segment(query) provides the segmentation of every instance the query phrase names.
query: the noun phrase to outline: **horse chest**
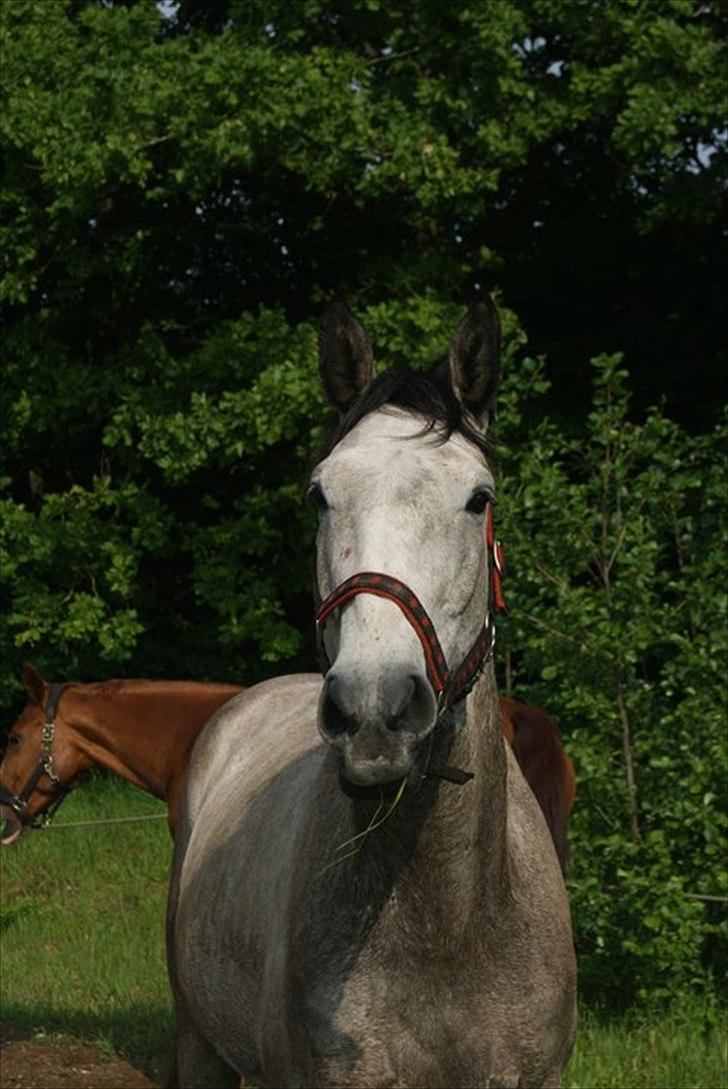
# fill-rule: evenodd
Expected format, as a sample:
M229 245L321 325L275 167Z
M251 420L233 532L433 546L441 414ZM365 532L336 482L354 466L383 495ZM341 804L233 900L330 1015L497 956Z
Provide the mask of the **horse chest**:
M463 1087L510 1087L540 1084L541 1057L530 1054L528 1028L524 1039L513 1027L527 1022L529 1014L513 1009L496 987L463 966L439 965L436 971L430 966L391 965L388 971L353 973L347 980L321 980L296 1005L295 1051L300 1058L305 1054L303 1085L359 1087Z

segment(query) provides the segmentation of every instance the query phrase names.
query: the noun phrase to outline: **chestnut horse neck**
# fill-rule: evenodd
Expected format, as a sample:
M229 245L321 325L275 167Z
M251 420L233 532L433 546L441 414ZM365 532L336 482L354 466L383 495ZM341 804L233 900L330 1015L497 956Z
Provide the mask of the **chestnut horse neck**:
M59 720L66 723L80 760L87 765L108 770L166 800L184 775L191 747L201 729L216 710L239 692L241 688L225 685L167 681L123 680L71 686L65 692L59 711Z

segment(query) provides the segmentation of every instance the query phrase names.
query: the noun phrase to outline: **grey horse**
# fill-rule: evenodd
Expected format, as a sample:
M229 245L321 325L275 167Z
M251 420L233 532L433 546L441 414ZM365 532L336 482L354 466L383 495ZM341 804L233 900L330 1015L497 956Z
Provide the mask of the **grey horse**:
M542 814L501 734L492 655L495 570L501 557L488 533L495 487L485 435L498 381L499 325L494 305L485 298L464 318L454 337L448 360L424 376L402 368L374 377L369 338L342 302L330 303L321 324L320 357L324 388L340 415L311 477L310 494L319 512L316 571L324 675L285 676L254 686L227 704L207 725L193 751L176 851L168 914L169 967L178 1020L176 1056L170 1084L188 1089L236 1086L241 1074L270 1087L557 1087L573 1044L576 1020L576 973L568 903L560 866Z

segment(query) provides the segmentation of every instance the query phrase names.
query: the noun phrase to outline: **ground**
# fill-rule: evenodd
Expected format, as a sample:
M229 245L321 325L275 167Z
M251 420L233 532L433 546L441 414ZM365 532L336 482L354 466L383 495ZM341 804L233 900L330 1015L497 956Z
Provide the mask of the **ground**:
M0 1089L153 1089L154 1083L127 1063L117 1058L106 1058L96 1047L62 1036L38 1038L18 1030L18 1026L1 1023L0 1028Z

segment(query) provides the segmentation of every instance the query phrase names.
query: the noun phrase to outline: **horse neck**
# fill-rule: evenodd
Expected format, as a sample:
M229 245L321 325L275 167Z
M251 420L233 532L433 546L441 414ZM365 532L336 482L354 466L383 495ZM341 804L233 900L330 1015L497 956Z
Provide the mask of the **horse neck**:
M66 711L72 724L75 746L86 764L109 771L162 799L166 799L185 770L190 750L201 728L223 699L187 699L173 688L149 683L142 690L117 686L113 692L102 684L75 692L75 704Z
M492 665L486 669L468 699L463 720L434 744L429 766L447 763L474 772L474 779L462 785L428 780L416 794L405 796L387 820L365 838L359 853L347 863L331 866L324 879L338 886L338 895L348 897L360 910L387 916L395 932L416 934L418 944L429 931L435 945L441 948L449 933L455 943L461 943L464 928L487 915L498 915L507 886L505 859L506 825L506 757L500 726L500 711ZM359 803L350 803L343 826L348 829L335 844L361 831L371 818L371 804L366 815Z

